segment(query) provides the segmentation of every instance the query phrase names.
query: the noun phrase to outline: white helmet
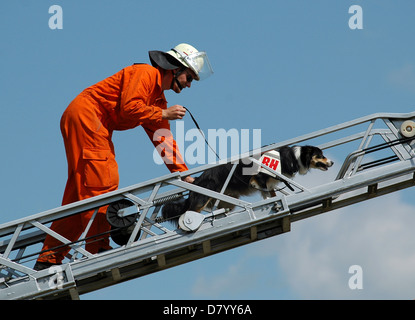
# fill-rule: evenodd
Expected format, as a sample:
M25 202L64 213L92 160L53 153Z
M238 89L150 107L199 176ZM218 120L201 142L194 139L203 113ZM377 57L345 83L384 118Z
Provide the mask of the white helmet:
M213 72L212 68L208 59L206 52L200 52L192 46L185 43L183 43L178 45L166 53L173 57L177 60L184 66L191 69L196 75L196 80L201 80L205 79L210 76Z

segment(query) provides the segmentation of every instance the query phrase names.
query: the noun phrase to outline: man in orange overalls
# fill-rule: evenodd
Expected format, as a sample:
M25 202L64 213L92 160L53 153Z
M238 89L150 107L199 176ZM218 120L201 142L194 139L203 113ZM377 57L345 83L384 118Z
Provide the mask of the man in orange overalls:
M116 190L119 182L118 168L115 158L114 147L111 139L113 130L125 130L142 126L156 148L162 143L163 148L157 148L170 172L184 171L188 169L171 134L157 135L157 130L164 128L163 132L170 132L169 120L183 119L186 109L179 105L168 107L163 91L170 89L177 93L190 86L193 79L199 80L211 74L212 70L205 52L200 52L188 44L181 44L167 52L150 51L149 55L152 66L145 64L135 64L126 68L86 89L75 98L66 109L61 119L61 130L65 146L68 165L68 178L62 202L63 205ZM95 211L94 210L67 217L53 222L51 229L71 241L77 241ZM39 270L61 263L70 248L48 234L34 269ZM105 216L107 206L100 208L86 236L87 238L111 230ZM86 242L85 249L93 254L110 249L108 232L105 236L97 239L91 238ZM189 176L183 179L188 182L193 182L193 178Z

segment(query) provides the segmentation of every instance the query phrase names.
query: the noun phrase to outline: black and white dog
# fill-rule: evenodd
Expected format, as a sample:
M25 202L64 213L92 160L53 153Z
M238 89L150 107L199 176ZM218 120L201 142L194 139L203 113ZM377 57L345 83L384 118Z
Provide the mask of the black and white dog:
M269 157L262 155L261 162L290 179L294 177L296 173L304 175L312 168L326 171L335 163L325 157L321 149L313 146L295 146L280 148L277 153L269 153ZM264 198L275 195L275 186L282 181L278 177L263 169L253 174L246 174L246 170L252 169L252 163L245 165L241 160L236 167L233 175L225 191L226 195L236 198L256 192L261 192ZM180 215L184 213L188 210L200 212L206 208L211 208L215 202L209 196L194 192L190 192L188 198L170 202L165 204L162 209L162 215L164 219L168 219L176 223ZM204 171L199 177L195 178L193 184L218 192L220 192L232 168L232 162ZM226 208L233 209L234 206L228 203L220 202L217 208Z

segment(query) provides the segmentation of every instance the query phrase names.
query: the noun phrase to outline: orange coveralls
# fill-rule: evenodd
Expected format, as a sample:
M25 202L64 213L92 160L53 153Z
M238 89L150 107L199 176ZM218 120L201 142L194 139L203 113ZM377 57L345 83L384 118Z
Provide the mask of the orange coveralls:
M146 64L136 64L126 68L86 89L75 98L66 109L61 119L61 130L65 146L68 165L68 178L62 201L63 205L116 190L119 182L118 168L115 158L114 147L111 139L113 130L124 130L133 128L141 125L144 129L156 148L162 142L163 148L158 148L166 165L171 172L188 170L171 134L153 141L153 136L157 129L167 129L170 134L169 120L162 120L162 109L167 109L167 104L162 87L162 75L158 69ZM55 231L71 241L76 241L85 229L94 211L94 210L70 216L56 221L52 223L51 229ZM68 245L55 250L51 248L62 245L60 241L48 235L45 240L42 251L46 251L39 256L38 261L59 264L70 250ZM107 206L100 208L88 233L87 237L111 230L105 215ZM85 248L91 253L96 253L100 250L110 249L108 232L103 238L87 240Z

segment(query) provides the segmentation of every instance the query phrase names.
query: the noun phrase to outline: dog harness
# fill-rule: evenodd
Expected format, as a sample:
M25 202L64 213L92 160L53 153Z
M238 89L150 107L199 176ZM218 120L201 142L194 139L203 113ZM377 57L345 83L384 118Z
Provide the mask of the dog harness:
M281 174L281 163L280 154L278 151L272 150L263 154L260 159L260 163L271 169L275 171L279 174ZM261 172L271 176L275 178L277 175L259 165L255 163L253 165L253 175L255 175Z

